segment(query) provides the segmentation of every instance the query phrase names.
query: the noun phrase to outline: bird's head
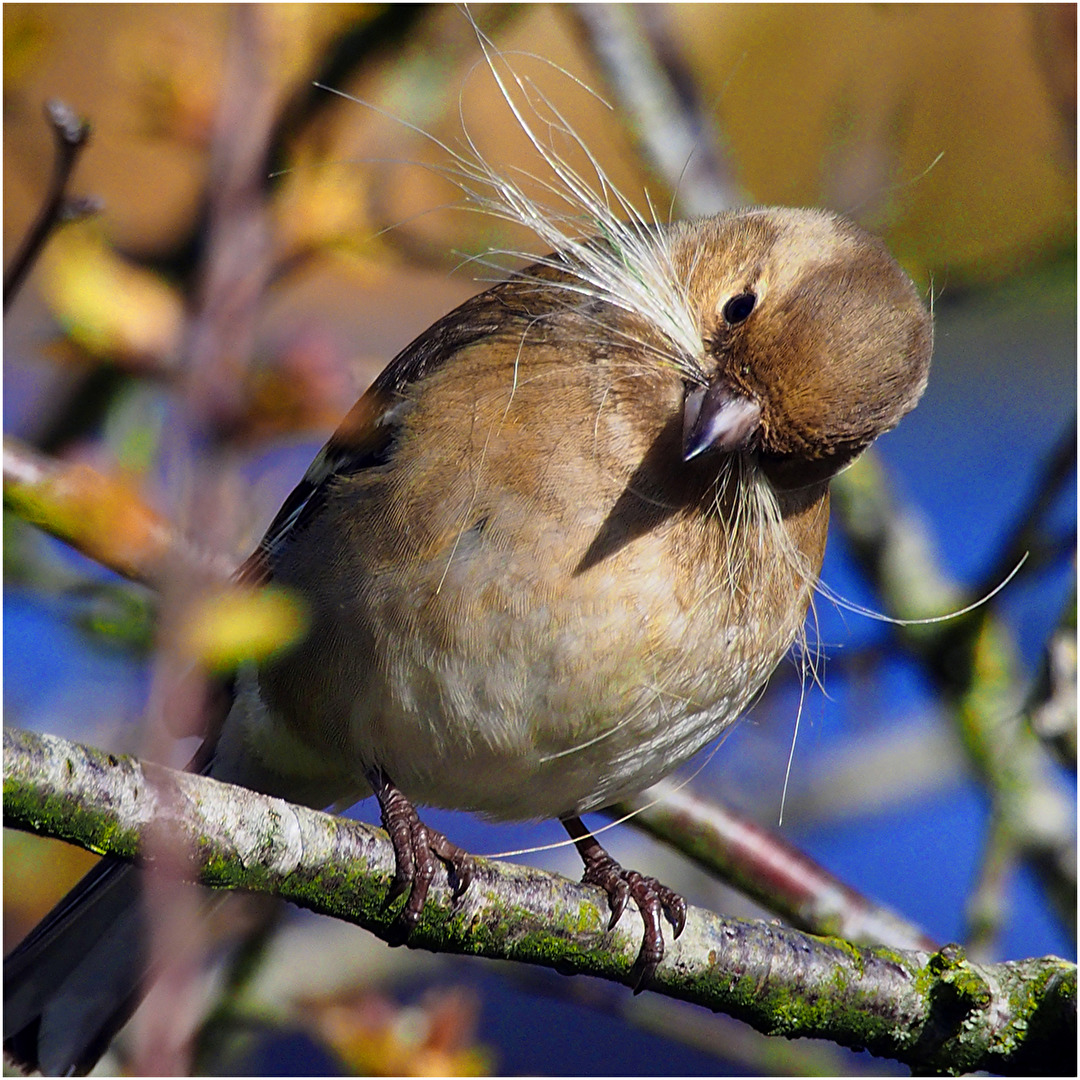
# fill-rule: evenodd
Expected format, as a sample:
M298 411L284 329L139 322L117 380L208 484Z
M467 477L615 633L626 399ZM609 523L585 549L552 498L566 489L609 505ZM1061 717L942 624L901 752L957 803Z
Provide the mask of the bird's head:
M778 487L795 488L827 479L853 461L877 436L893 427L917 402L926 384L932 346L932 320L916 289L881 241L841 217L817 210L767 209L730 213L681 225L671 239L673 263L684 271L688 298L699 320L703 349L700 378L686 380L683 453L687 461L713 451L753 451L766 474Z

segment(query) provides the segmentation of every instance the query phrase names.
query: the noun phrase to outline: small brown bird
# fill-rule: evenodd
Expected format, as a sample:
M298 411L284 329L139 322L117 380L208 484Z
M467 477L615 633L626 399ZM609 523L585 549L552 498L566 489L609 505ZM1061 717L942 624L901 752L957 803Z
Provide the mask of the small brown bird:
M580 241L461 305L404 349L361 398L281 510L241 577L293 588L307 603L312 625L305 638L272 664L239 672L234 701L209 767L211 775L319 807L376 793L397 856L396 892L411 890L402 918L405 931L417 921L439 859L468 886L470 857L420 821L413 803L465 809L499 819L560 818L584 857L586 881L606 889L615 921L631 896L646 921L638 977L645 982L663 957L662 911L680 932L687 911L682 899L653 879L622 870L587 833L578 816L635 793L667 775L736 720L799 635L823 559L828 519L829 480L914 406L927 382L932 321L912 284L879 241L838 216L811 210L753 209L667 226L627 226L602 240ZM5 1042L16 1056L49 1072L87 1069L133 1004L141 973L135 916L138 874L113 862L84 885L5 964Z

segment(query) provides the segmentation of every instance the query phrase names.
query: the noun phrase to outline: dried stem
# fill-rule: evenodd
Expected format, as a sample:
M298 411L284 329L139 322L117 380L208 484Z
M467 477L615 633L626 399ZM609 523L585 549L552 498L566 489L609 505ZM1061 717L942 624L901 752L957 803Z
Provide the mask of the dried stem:
M61 223L74 217L96 212L99 207L95 200L84 199L69 201L66 194L67 187L80 153L90 139L90 125L76 115L72 109L61 101L55 100L46 103L45 114L55 136L56 153L51 184L38 216L5 274L3 289L3 308L6 312L25 280L50 234Z

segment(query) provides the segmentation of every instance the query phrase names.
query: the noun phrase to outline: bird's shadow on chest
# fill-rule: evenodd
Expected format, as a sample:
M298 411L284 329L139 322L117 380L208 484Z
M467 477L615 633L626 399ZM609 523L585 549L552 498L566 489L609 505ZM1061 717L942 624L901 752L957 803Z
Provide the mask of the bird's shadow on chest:
M719 454L707 455L686 463L682 457L682 417L676 414L665 424L632 474L573 572L576 578L614 555L630 543L662 527L676 515L708 513L727 502L718 483L722 465Z

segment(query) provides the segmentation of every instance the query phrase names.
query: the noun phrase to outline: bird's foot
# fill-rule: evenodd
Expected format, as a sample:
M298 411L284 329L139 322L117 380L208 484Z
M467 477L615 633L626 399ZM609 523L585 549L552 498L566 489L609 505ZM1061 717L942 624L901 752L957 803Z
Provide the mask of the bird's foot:
M608 894L611 915L608 930L616 925L624 910L628 897L635 901L644 922L644 936L639 954L631 973L635 993L640 992L651 978L664 955L665 947L661 924L661 911L673 926L675 939L679 937L685 926L687 907L685 899L653 877L623 868L588 831L579 818L564 818L563 823L578 849L585 866L582 882L600 887Z
M408 899L398 919L402 942L406 939L418 923L435 873L437 859L446 864L454 883L454 897L460 896L469 886L473 873L473 859L468 853L447 839L443 834L424 825L413 805L380 768L372 768L367 775L379 803L383 825L390 837L395 853L396 870L388 898L389 902L407 893Z

